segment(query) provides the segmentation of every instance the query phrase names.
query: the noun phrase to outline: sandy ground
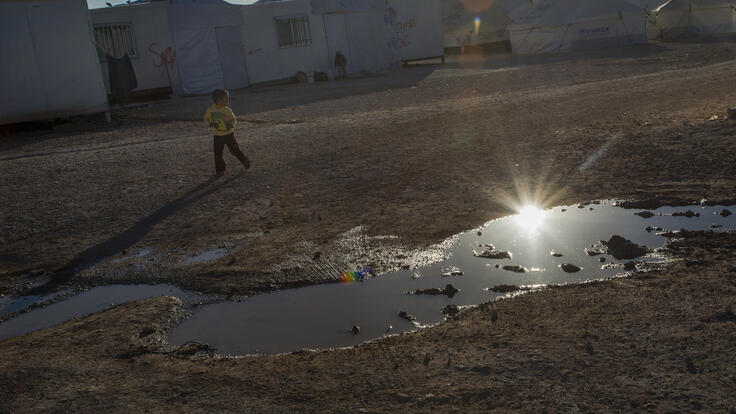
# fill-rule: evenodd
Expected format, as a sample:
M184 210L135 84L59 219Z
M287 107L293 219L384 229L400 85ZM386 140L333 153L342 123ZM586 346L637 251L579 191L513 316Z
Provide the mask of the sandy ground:
M244 174L227 153L228 175L214 180L211 140L200 119L210 99L197 97L115 110L113 126L95 117L81 117L47 132L20 132L0 144L0 267L0 293L39 292L123 282L165 282L195 290L232 296L336 280L340 275L313 265L313 255L346 271L368 264L380 272L433 260L431 246L456 233L507 214L525 203L550 206L601 198L632 199L641 205L688 204L704 199L731 204L736 200L736 122L726 119L726 108L736 107L736 42L667 44L549 58L460 56L444 66L423 65L380 76L311 85L290 85L232 92L231 104L240 121L236 136L254 167ZM217 358L180 355L165 346L165 332L185 312L175 300L163 298L125 305L51 329L0 342L0 412L60 411L324 412L451 411L606 412L728 412L734 405L734 234L689 236L676 251L679 259L664 269L626 279L543 291L476 308L438 327L347 350L260 358ZM212 263L186 264L184 259L221 246L230 254ZM152 250L148 259L112 262L142 249Z

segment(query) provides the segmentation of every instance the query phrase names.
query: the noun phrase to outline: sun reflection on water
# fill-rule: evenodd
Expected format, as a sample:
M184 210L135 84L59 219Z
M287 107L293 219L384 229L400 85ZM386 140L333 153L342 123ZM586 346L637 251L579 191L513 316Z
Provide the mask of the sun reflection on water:
M517 225L524 230L530 233L536 233L543 226L546 215L546 211L540 209L532 205L527 205L521 208L515 218Z

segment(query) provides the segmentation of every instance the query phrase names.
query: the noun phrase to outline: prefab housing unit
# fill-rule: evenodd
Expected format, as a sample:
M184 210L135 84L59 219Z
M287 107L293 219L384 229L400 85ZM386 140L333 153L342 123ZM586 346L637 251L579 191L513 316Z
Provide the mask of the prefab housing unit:
M171 93L179 83L178 70L176 66L176 56L168 20L168 2L152 2L90 10L91 17L106 89L110 93L107 59L104 55L120 56L128 53L138 81L137 91Z
M400 61L442 56L439 0L310 0L294 0L256 3L252 5L232 5L220 0L171 0L167 2L137 3L94 10L92 16L97 34L102 28L115 27L125 29L140 90L171 87L175 94L206 94L217 88L236 89L250 85L293 78L297 72L325 72L331 79L335 72L334 59L338 50L347 56L347 73L375 72L400 66Z
M332 67L331 58L328 51L324 22L321 15L313 14L310 0L294 0L290 1L266 2L241 7L241 12L243 24L241 32L244 46L249 79L251 83L261 83L291 78L298 72L330 72Z
M107 111L108 104L94 41L86 0L55 0L13 1L0 1L0 48L4 57L0 67L0 124L6 124Z
M444 56L444 45L442 24L442 11L440 0L388 0L388 8L385 13L385 22L389 25L390 35L390 45L395 51L401 61L411 61Z
M191 95L208 93L217 88L235 89L248 86L242 43L240 8L220 0L198 1L172 0L166 1L136 2L132 4L96 9L91 12L96 38L101 50L100 58L102 62L108 91L107 65L103 55L107 53L114 56L129 54L138 83L136 92L141 93L169 90L177 95Z

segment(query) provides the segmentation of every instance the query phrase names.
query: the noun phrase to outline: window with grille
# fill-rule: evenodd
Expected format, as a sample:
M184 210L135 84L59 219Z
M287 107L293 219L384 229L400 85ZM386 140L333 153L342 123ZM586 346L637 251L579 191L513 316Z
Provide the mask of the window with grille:
M130 57L136 57L135 43L131 24L127 23L125 24L113 24L95 25L94 30L95 40L100 58L104 60L106 54L116 57L122 56L126 54Z
M311 37L308 19L306 16L297 16L295 17L290 17L276 18L275 21L277 30L278 42L279 47L288 47L305 46L311 44Z

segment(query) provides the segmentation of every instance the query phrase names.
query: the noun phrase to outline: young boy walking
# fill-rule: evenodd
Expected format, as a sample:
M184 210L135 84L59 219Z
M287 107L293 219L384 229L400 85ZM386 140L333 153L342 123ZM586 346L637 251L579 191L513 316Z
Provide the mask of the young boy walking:
M240 161L247 171L250 166L249 160L239 148L234 136L234 128L237 122L234 114L229 107L229 94L226 90L218 89L214 91L212 96L214 103L206 112L204 116L204 120L207 125L212 128L214 139L214 148L215 170L217 176L224 176L225 164L223 157L224 146L227 145L229 152Z

